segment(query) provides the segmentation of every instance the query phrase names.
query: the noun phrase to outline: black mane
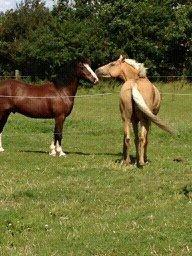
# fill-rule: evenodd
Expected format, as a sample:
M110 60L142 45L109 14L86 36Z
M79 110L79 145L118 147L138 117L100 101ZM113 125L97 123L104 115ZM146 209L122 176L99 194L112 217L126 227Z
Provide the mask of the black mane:
M61 65L55 68L54 75L52 75L50 80L57 86L67 86L70 82L71 81L75 78L76 78L77 72L77 65L80 63L89 63L87 64L91 65L91 63L89 59L83 58L78 58L77 60L68 62Z
M55 68L54 73L51 77L51 81L55 84L61 86L67 86L72 79L74 79L75 76L76 78L76 72L77 62L69 62L62 64L62 65Z

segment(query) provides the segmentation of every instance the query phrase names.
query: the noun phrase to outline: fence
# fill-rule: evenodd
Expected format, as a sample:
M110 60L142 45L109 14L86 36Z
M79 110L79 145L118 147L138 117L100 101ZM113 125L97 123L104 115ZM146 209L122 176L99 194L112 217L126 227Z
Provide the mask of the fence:
M88 154L91 148L93 152L98 150L108 152L112 152L114 148L118 148L119 152L121 151L122 133L122 123L119 111L119 88L117 87L114 91L105 93L81 94L86 92L80 89L79 92L75 98L74 108L71 115L67 119L64 125L63 136L64 136L63 143L68 150L67 151L83 152ZM34 119L32 120L17 114L11 116L8 120L3 135L3 139L9 148L15 148L25 151L30 150L47 152L50 143L53 136L54 120L44 120ZM166 120L178 133L188 133L191 131L192 115L191 109L192 95L192 89L189 85L172 92L172 88L168 87L169 91L164 89L162 94L163 98L161 108L159 115L162 119ZM163 133L159 129L154 127L152 131L153 136L162 136ZM87 150L88 145L89 145L89 149ZM107 143L102 142L107 141Z
M185 75L181 76L174 75L170 76L148 76L149 79L154 82L156 81L157 82L163 81L164 82L171 82L181 80L185 80L192 81L192 76L183 76ZM21 75L19 71L20 70L15 70L15 74L12 76L8 75L0 76L0 80L2 80L10 78L16 79L20 80L18 79L24 79L25 81L25 79L29 81L31 80L32 76ZM37 77L39 76L33 75L33 77Z
M70 137L71 131L77 137L81 134L95 134L100 135L108 131L114 132L111 128L118 129L120 134L122 129L118 103L119 99L118 95L119 91L118 87L110 92L89 94L81 94L81 90L76 97L74 109L65 125L64 134L68 134ZM187 128L192 119L191 112L191 108L192 86L180 83L171 83L165 88L161 85L163 100L160 115L174 126L178 128L182 126L181 130ZM9 119L8 126L8 130L9 136L14 134L14 136L18 133L19 136L27 136L27 138L34 135L37 136L47 135L51 138L54 124L53 121L45 120L47 121L41 121L37 120L29 121L27 118L16 115ZM162 78L168 80L173 79L181 79L192 78L192 76L153 76L149 78L158 79ZM16 75L9 78L20 79L30 78L27 76L20 76L18 71L16 69L15 74ZM1 80L9 77L0 76ZM0 99L3 97L10 97L0 95ZM108 140L110 136L108 133ZM189 122L185 122L186 119ZM76 126L79 128L76 130Z

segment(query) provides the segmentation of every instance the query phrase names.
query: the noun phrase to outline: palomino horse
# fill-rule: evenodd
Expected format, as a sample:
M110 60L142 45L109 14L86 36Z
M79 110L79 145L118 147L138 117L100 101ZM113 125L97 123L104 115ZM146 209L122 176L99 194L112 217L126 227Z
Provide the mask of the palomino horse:
M161 101L161 97L159 92L157 88L150 82L146 76L146 69L143 64L139 63L132 59L126 59L121 56L118 60L117 60L99 68L95 71L98 77L119 78L125 82L122 87L120 93L120 106L121 116L123 121L124 127L123 154L123 163L129 165L131 161L130 160L129 152L130 142L130 127L132 122L133 129L135 136L136 156L138 165L142 166L147 163L147 154L148 134L151 121L158 125L161 128L171 133L171 129L159 119L156 115L159 110ZM140 121L140 135L138 132L138 125Z
M49 82L41 86L38 86L26 84L20 81L12 80L5 80L0 85L0 152L4 151L2 144L2 132L10 113L14 113L17 112L26 116L34 118L55 118L54 140L50 147L51 150L50 155L66 156L61 147L63 124L66 117L71 113L74 103L74 98L76 94L80 78L86 79L93 83L98 82L98 78L87 62L74 62L64 68L54 82Z

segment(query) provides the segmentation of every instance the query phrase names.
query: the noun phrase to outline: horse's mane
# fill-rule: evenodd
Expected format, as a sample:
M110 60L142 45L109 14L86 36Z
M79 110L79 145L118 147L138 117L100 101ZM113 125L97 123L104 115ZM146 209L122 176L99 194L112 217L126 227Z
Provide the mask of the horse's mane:
M138 70L140 72L138 73L139 77L146 77L147 73L147 68L145 68L143 63L138 63L136 60L132 59L125 59L125 62L130 65L134 68Z
M55 71L51 78L51 81L57 86L67 86L69 81L74 78L75 74L76 66L76 62L68 62L70 63L65 63L60 66L56 67L54 71Z
M67 86L70 81L74 79L75 76L76 78L76 73L77 65L81 62L87 63L91 64L90 63L89 59L81 57L81 58L76 59L71 61L65 62L61 65L55 68L55 74L52 76L51 81L54 82L55 85L62 86Z

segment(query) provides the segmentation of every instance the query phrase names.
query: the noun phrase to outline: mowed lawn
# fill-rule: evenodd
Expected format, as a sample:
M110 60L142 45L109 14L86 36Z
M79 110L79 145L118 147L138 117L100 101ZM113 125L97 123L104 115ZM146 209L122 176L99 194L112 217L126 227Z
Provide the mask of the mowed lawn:
M172 93L163 95L163 99L160 116L171 124L177 132L177 136L173 137L153 125L150 132L149 151L150 164L142 169L133 166L129 168L120 165L122 146L122 125L118 107L119 87L112 88L99 86L88 90L80 89L77 95L111 92L110 95L76 98L73 113L66 121L63 133L63 147L67 154L67 158L52 157L48 155L54 124L53 120L45 120L29 119L17 114L10 117L4 131L3 138L3 145L6 151L0 155L0 255L65 255L69 256L86 255L104 256L129 255L192 255L192 106L192 87L178 83L160 85L162 91ZM191 95L172 95L173 88L177 92ZM135 154L133 140L131 154Z

